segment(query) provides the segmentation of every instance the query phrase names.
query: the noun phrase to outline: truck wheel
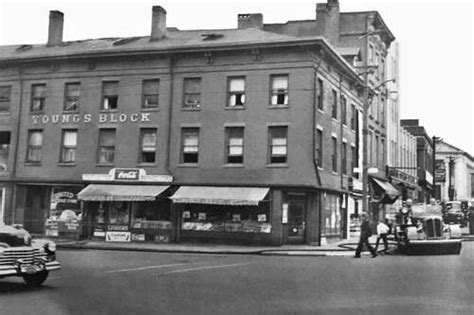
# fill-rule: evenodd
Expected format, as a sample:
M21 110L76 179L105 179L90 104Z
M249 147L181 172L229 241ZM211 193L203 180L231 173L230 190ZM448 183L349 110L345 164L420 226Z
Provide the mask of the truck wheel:
M36 287L39 286L47 279L48 275L48 271L44 270L35 274L25 274L22 276L27 285Z

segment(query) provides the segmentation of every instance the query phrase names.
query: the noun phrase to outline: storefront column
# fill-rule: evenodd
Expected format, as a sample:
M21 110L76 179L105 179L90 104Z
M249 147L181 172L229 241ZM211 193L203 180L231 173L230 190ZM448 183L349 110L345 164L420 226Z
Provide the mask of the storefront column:
M308 194L307 220L307 241L310 245L319 246L320 244L320 213L321 209L319 203L319 192L317 191L311 194Z
M283 241L283 236L282 213L282 190L272 190L271 192L272 196L271 201L271 244L276 246L282 245Z

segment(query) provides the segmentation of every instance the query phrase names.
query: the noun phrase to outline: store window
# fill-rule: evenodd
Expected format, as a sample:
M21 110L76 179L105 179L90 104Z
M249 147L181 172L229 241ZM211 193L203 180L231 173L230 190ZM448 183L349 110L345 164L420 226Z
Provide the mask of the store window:
M269 155L269 164L276 164L287 163L287 126L276 126L274 127L269 127L269 143L270 147L269 150L270 154Z
M190 163L194 164L198 163L199 159L199 128L183 128L182 131L181 159L181 163Z
M171 220L170 207L169 203L165 200L155 200L157 201L135 202L131 203L132 213L131 227L135 229L150 229L171 230Z
M60 161L62 163L74 163L76 160L77 138L77 130L64 130L63 129L62 134L61 158Z
M333 90L332 91L332 98L333 102L332 111L332 118L337 119L338 113L338 100L337 91Z
M337 146L337 138L333 136L332 139L332 170L333 172L337 172L338 169L337 168L338 151Z
M323 167L323 130L319 129L317 129L316 132L316 153L317 163L318 167Z
M3 172L8 170L8 165L10 150L10 141L11 139L10 132L2 131L0 131L0 172Z
M140 163L156 163L156 152L157 130L154 128L142 128L140 131Z
M318 78L317 83L317 105L319 110L323 111L324 109L323 98L324 100L324 85L322 80Z
M30 130L28 134L28 142L27 151L26 162L37 163L41 162L43 135L43 131L41 130Z
M79 83L66 83L65 88L65 90L64 111L79 111L80 101L81 84Z
M336 195L326 194L325 199L325 209L324 213L325 219L325 232L326 236L339 236L341 233L341 218L342 220L341 212L339 206L339 196Z
M142 92L142 108L146 109L153 108L158 108L159 102L159 80L157 79L153 79L151 80L145 80L143 81Z
M201 107L201 78L185 78L184 81L184 93L183 108L188 109L197 109Z
M193 204L185 205L182 215L183 219L182 228L183 231L193 230L194 231L224 232L233 233L239 232L252 233L271 233L271 228L270 219L269 202L264 200L257 206L237 206L207 205Z
M116 110L118 107L118 101L119 97L118 92L118 86L119 82L117 81L104 81L106 82L102 82L102 104L101 109L104 110Z
M44 110L45 103L46 97L46 84L33 84L32 87L31 104L30 111L33 112L40 112Z
M11 101L11 86L0 86L0 113L7 113L10 111Z
M115 155L115 129L99 129L99 141L98 164L113 164Z
M227 106L230 107L244 107L245 103L245 77L232 77L228 78L228 102Z
M243 164L244 142L244 127L229 127L225 129L226 137L226 164Z
M271 97L270 104L273 105L288 105L288 75L272 75L271 78Z
M72 238L77 239L81 233L82 221L82 212L80 202L78 201L77 194L83 188L76 186L55 186L51 190L50 206L45 224L45 236Z

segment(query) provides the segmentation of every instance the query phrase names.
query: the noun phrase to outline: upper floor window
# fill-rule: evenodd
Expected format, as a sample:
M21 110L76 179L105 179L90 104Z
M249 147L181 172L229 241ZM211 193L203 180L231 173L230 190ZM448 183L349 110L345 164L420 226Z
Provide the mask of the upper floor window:
M145 80L143 81L142 90L142 108L158 108L159 102L159 80L157 79L153 79L151 80Z
M0 172L5 171L7 171L7 167L9 159L10 147L10 132L6 131L0 131Z
M75 111L79 110L80 100L81 84L79 83L66 83L65 88L65 90L64 111Z
M35 84L31 86L33 87L32 88L31 105L30 110L32 112L40 112L44 110L46 95L46 84Z
M183 108L200 108L201 104L201 78L185 78L184 81L184 93Z
M317 129L316 132L316 156L317 160L316 162L319 167L323 167L323 131L319 129Z
M269 163L272 164L287 163L287 126L276 126L274 127L269 127L269 143L270 147L269 150L270 154L269 155Z
M73 163L76 161L75 156L76 158L77 138L77 130L63 130L62 135L62 140L61 155L60 162L63 163Z
M379 139L378 135L375 135L375 166L379 167L378 166L380 165L380 161L379 146Z
M332 92L333 101L332 112L332 117L336 119L337 119L338 111L337 104L338 106L338 98L337 93L334 89Z
M99 141L98 164L113 164L115 155L115 129L99 129Z
M0 113L10 112L11 92L11 86L0 86Z
M323 101L324 93L324 85L322 80L318 78L317 83L317 102L318 110L319 108L322 112L324 109Z
M337 143L337 139L336 137L332 137L332 170L333 172L337 172L337 164L338 154Z
M102 83L102 93L103 97L101 110L116 110L118 107L118 97L119 99L118 90L118 86L119 82L117 81L107 81Z
M157 130L154 128L144 128L140 130L140 160L139 158L140 163L156 163L156 152Z
M372 65L374 64L374 53L375 53L373 45L369 45L369 64Z
M357 124L357 119L358 119L356 106L353 104L351 104L351 128L352 130L356 130Z
M346 175L347 173L347 143L343 142L342 145L341 160L342 158L341 165L341 170L342 174Z
M342 124L346 125L347 123L347 102L346 97L342 96L341 99L341 120Z
M288 105L288 75L274 75L272 76L271 77L271 105Z
M357 166L358 168L358 157L357 150L355 146L351 146L351 170L352 176L358 178L358 172L354 172L354 170Z
M43 134L42 130L30 130L28 134L28 142L26 160L28 162L40 162L41 160L41 155L43 138Z
M381 100L381 123L384 124L385 124L385 98L382 97Z
M245 104L245 77L232 77L228 79L228 106L231 107L243 107Z
M227 127L226 130L226 164L243 164L244 139L244 127Z
M183 128L182 131L181 159L181 163L190 163L197 164L199 160L199 128Z

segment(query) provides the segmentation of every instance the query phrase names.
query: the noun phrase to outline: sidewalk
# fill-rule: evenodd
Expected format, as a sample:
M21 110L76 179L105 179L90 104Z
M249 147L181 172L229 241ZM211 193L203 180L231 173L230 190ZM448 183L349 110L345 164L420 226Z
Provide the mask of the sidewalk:
M174 244L144 243L117 243L101 241L92 241L86 240L82 241L56 240L57 247L60 249L78 249L101 250L135 251L152 252L179 253L202 254L238 254L243 255L247 254L252 255L297 256L342 256L353 257L358 241L358 234L353 234L350 239L341 240L334 242L330 242L326 245L319 246L303 245L263 246L222 245L186 243ZM371 244L375 245L376 237L374 234L370 239ZM362 256L370 256L369 251L363 251ZM390 242L390 247L394 248L395 243ZM384 249L382 242L378 249Z

